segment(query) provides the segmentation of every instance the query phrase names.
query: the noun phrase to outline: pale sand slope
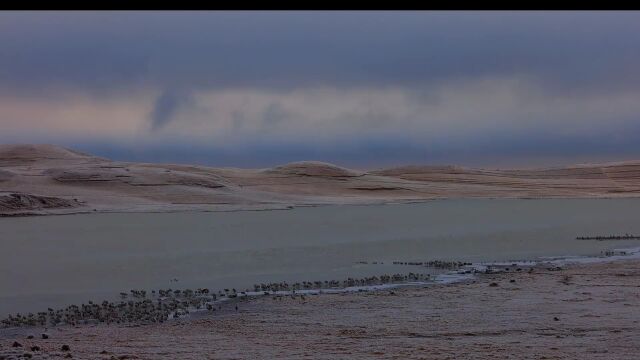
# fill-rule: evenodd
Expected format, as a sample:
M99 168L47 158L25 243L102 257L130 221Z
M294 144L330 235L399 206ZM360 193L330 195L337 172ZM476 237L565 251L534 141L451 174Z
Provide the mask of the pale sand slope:
M555 197L634 197L640 195L640 161L532 170L493 170L446 167L413 166L367 172L347 169L320 162L299 162L268 169L240 169L197 166L117 162L50 145L0 145L0 215L41 214L53 214L98 211L154 211L272 209L303 205L338 204L366 204L405 201L421 201L440 198L507 197L530 198Z
M414 359L639 359L640 352L640 260L574 266L561 271L549 271L541 267L532 273L516 272L478 276L474 283L435 286L427 288L409 288L357 294L308 296L306 300L286 298L280 302L267 297L240 303L238 314L231 305L213 315L155 325L128 327L112 325L65 327L49 331L50 338L27 340L26 334L40 335L40 329L20 329L18 334L0 333L0 351L6 358L24 353L26 348L38 344L43 350L32 352L35 358L55 358L63 354L59 350L63 344L69 345L74 359L268 359L272 358L365 359L387 358ZM9 346L17 339L25 347L17 350ZM489 286L494 281L500 286Z

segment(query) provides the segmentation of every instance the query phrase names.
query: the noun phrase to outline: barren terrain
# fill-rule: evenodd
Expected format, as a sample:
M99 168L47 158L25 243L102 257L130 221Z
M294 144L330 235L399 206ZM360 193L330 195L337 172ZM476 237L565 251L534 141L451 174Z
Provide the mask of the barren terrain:
M117 162L52 145L1 145L0 150L0 215L59 214L67 213L116 211L120 212L141 211L193 211L282 209L295 206L331 204L365 204L416 201L444 198L532 198L555 197L634 197L640 194L640 161L529 170L500 170L474 169L451 166L411 166L371 171L358 171L318 162L299 162L266 169L215 168L202 166Z
M437 359L637 359L640 345L640 273L638 260L573 266L554 272L541 265L532 272L514 272L480 275L475 280L451 285L439 285L372 292L273 299L266 297L238 303L238 312L232 303L211 314L154 325L138 326L106 325L63 327L47 330L48 339L41 339L41 328L6 329L0 332L0 358L14 359L27 353L34 358L60 358L68 354L77 359L232 359L309 358L332 359L358 358ZM23 347L11 347L15 340ZM69 345L69 351L62 351L62 345Z

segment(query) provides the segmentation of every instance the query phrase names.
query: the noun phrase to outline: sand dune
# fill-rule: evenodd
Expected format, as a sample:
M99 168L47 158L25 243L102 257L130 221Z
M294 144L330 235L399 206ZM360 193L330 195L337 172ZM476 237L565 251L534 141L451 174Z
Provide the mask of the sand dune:
M481 197L512 198L571 197L634 197L640 195L640 161L526 170L499 170L475 169L452 166L407 166L366 172L344 168L326 163L309 161L292 163L268 169L213 168L202 166L117 162L52 145L1 145L0 150L0 215L47 214L102 211L157 211L271 209L303 205L338 204L365 204L445 198Z

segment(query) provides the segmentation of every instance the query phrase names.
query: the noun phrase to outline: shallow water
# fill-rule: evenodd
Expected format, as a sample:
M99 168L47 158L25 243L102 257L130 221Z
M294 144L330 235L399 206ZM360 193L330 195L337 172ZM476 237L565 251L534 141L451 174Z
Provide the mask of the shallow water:
M443 259L471 261L532 260L547 256L596 255L607 249L640 245L638 240L610 241L575 241L577 235L640 234L640 199L548 199L544 200L446 200L415 204L364 206L330 206L277 211L133 214L98 214L0 219L0 315L18 311L33 311L91 300L101 300L132 288L143 289L201 287L246 289L258 282L277 281L325 280L400 272L417 271L415 267L390 265L393 260L412 261ZM357 264L358 261L379 261L385 265Z

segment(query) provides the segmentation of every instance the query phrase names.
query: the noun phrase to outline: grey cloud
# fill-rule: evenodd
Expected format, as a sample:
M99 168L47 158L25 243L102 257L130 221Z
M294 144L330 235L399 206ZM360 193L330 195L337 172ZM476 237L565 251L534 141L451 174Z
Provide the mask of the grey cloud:
M263 167L274 166L293 161L308 160L319 160L356 168L370 168L411 164L482 166L490 167L570 165L582 162L615 161L637 158L640 146L634 135L640 131L640 126L636 125L618 138L606 135L578 136L563 136L541 133L508 134L501 136L482 137L464 142L452 142L447 138L430 142L418 142L402 137L367 137L343 140L329 144L319 144L300 142L292 144L262 142L259 137L240 148L231 149L210 144L196 144L166 141L154 144L120 144L82 141L77 139L67 139L61 143L79 150L119 160L130 161L196 163L217 166L250 167Z
M370 160L371 154L393 154L392 162L440 153L446 163L457 159L446 157L468 144L468 153L485 157L522 146L519 154L531 155L538 147L573 156L599 153L636 154L639 147L626 138L638 124L637 96L640 92L640 12L292 12L0 12L0 99L12 105L13 97L54 97L70 93L94 96L84 108L91 123L91 104L112 95L108 108L115 109L121 98L135 99L131 94L140 94L142 113L123 111L132 123L145 116L154 133L147 138L160 144L177 133L189 140L189 130L223 146L250 154L271 154L268 162L318 157L327 160L349 158L354 162ZM25 100L24 108L41 110L57 99L33 100L35 107ZM225 97L201 100L212 93L252 98L246 103ZM399 89L405 94L400 100L378 90ZM311 89L326 89L325 100L312 91L308 97L297 95ZM161 91L147 115L148 95ZM603 129L609 129L608 146L600 145ZM136 136L126 128L109 140L120 140L117 136ZM247 147L258 139L271 142L260 147ZM406 149L393 147L407 143L403 135L415 142ZM589 148L580 147L583 137L592 137ZM34 132L26 128L24 141L30 142ZM57 126L54 113L46 124ZM271 128L279 128L265 136L260 131ZM40 118L25 110L24 117ZM297 138L304 145L286 143ZM447 144L430 145L443 138ZM4 124L21 121L4 118ZM371 106L360 102L371 98ZM185 159L194 155L184 150ZM344 141L339 147L330 141ZM613 141L621 134L624 141Z
M606 91L612 87L640 87L640 72L636 71L640 56L640 13L547 12L484 12L478 13L456 12L195 12L124 12L80 13L0 13L0 76L2 87L32 93L58 87L78 88L84 91L99 92L119 91L137 86L196 88L261 87L277 90L326 84L334 86L399 85L423 87L436 83L477 76L528 74L548 83L550 88L557 91Z
M263 113L263 124L268 127L277 126L278 124L291 118L292 114L283 107L281 103L275 102L271 102L265 109Z
M172 121L179 110L184 107L193 104L193 100L190 94L185 91L171 89L163 92L156 100L154 104L154 107L150 115L151 129L154 131L162 128Z
M231 112L231 136L242 136L243 132L249 124L252 119L248 116L244 110L241 109L237 109Z

